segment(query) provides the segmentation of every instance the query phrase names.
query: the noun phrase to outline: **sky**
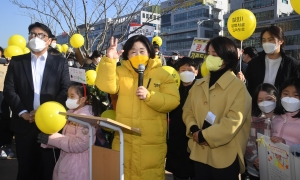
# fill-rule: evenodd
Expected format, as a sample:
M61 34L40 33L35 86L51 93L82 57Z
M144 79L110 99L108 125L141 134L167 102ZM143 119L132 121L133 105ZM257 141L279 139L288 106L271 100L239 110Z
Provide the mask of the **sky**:
M4 48L8 47L8 41L9 37L13 35L18 34L22 36L27 40L28 38L28 27L31 23L31 19L26 16L20 14L22 14L17 6L13 4L8 0L1 0L0 7L1 7L0 14L1 19L0 34L0 46Z

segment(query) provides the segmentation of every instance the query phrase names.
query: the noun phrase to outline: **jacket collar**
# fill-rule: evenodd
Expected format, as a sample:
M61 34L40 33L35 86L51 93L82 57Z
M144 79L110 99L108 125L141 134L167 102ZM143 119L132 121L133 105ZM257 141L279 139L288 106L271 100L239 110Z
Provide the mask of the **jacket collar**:
M146 74L152 69L157 67L161 67L162 66L161 63L160 59L159 59L156 57L153 59L150 58L147 65L145 70L144 73L145 74ZM126 67L134 76L138 76L138 74L132 66L129 60L123 60L122 63L122 65Z
M218 84L222 89L226 89L232 81L236 78L234 74L231 70L226 71L216 82L216 84ZM207 85L208 86L210 78L210 74L208 74L208 75L199 80L194 84L199 85L203 85L205 82ZM211 86L214 87L214 86L215 85Z

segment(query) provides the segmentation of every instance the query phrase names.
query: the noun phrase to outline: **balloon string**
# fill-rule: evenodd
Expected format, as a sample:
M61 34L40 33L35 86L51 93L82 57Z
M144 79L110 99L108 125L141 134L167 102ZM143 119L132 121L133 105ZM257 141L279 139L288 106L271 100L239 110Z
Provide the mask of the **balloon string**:
M68 58L71 53L70 51L68 55L66 58L67 60Z
M241 69L242 63L242 53L240 56L240 73L241 71L242 67ZM244 41L241 41L240 51L242 52L242 42Z

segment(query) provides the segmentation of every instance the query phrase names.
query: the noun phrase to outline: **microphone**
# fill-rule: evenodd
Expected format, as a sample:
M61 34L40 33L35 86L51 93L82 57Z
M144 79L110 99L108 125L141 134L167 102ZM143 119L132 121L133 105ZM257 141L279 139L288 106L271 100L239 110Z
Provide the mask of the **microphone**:
M145 65L143 64L139 64L138 67L138 87L141 86L143 86L143 81L144 75Z

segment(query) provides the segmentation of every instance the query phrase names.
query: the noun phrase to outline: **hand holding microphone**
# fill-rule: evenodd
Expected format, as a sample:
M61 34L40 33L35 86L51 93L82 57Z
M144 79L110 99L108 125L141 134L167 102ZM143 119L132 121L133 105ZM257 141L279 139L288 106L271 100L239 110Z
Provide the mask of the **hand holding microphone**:
M146 99L146 97L148 93L148 91L143 85L144 72L145 68L144 64L139 64L138 67L138 88L136 94L140 100L142 100Z

